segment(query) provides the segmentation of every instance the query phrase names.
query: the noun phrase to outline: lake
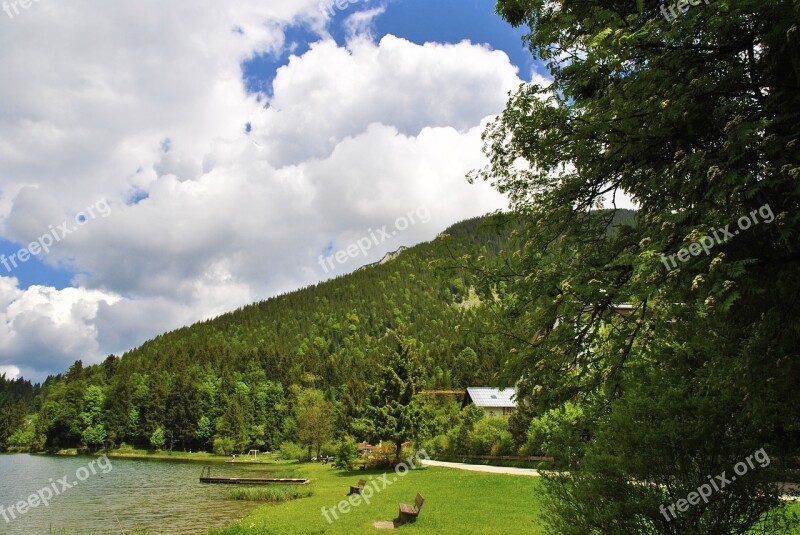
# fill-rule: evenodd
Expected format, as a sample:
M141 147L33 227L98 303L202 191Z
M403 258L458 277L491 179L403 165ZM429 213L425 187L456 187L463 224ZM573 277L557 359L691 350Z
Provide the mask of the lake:
M227 495L236 486L200 484L199 479L202 463L114 459L104 462L92 457L62 457L15 455L0 455L0 508L0 535L22 535L49 534L51 526L54 530L67 530L72 534L112 531L118 533L144 527L154 534L201 534L212 528L225 527L251 510L258 504L227 499ZM266 477L267 466L234 466L216 463L212 465L213 476ZM42 503L22 514L15 510L15 520L8 511L9 507L40 491L45 499L50 491L53 496L46 508ZM65 489L63 483L72 486Z

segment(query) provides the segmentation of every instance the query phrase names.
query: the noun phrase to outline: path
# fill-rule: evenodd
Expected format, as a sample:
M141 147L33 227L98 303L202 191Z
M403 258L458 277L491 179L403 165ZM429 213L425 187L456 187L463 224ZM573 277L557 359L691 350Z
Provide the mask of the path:
M446 462L422 459L423 465L435 466L480 472L503 474L517 475L535 477L539 477L542 475L539 470L533 469L495 466L483 465L467 464L451 462Z
M542 473L538 470L534 469L530 469L481 465L467 464L451 462L446 462L422 459L423 465L435 466L480 472L503 474L517 475L533 477L541 477ZM782 488L786 491L792 491L792 495L784 495L780 498L785 501L800 501L799 493L800 495L800 485L788 483L784 483Z

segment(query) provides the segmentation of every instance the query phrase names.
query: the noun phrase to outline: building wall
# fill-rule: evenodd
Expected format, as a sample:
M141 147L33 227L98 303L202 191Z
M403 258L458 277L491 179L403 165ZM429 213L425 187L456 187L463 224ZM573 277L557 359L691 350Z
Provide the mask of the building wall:
M504 408L490 407L492 408L483 407L484 413L487 418L498 417L509 417L514 408Z

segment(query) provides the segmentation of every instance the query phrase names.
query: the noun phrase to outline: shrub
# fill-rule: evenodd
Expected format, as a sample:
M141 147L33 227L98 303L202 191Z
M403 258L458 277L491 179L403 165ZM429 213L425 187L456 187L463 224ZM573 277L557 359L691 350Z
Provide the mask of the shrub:
M492 446L491 452L490 454L494 456L512 456L516 454L517 448L513 439L511 432L504 430L499 433L499 438Z
M477 423L485 419L484 411L473 404L470 404L461 411L458 416L458 422L455 427L449 430L447 434L448 453L453 455L464 454L469 454L471 449L470 442L470 435L474 429Z
M358 445L353 437L345 436L337 446L335 453L336 460L334 465L338 468L348 470L352 469L353 462L357 459Z
M469 450L467 453L474 455L501 455L510 454L514 451L512 435L508 430L508 421L503 418L484 418L476 424L468 439Z
M423 443L423 447L428 454L432 457L446 455L448 451L448 439L446 435L442 434L427 440Z
M16 430L8 439L7 446L9 452L26 452L32 449L31 445L34 440L35 436L33 429L28 426Z
M286 441L281 444L278 454L278 458L286 460L307 460L307 450L301 446L292 442Z
M233 439L226 437L218 436L214 438L213 445L213 450L216 455L231 455L235 453L235 445Z
M150 443L152 447L155 451L159 451L164 448L166 441L165 433L162 427L158 427L153 433L150 438Z
M581 424L583 417L582 409L569 402L559 408L553 409L532 420L528 432L528 438L525 448L527 454L532 455L544 454L550 456L566 458L568 451L579 451L583 445L580 440L580 436L582 428Z
M116 449L117 454L118 453L135 453L136 449L132 446L126 443L127 442L123 442L119 444L119 445Z
M375 448L372 454L365 458L365 464L368 469L386 469L394 467L395 447L394 443L390 442L384 442Z
M395 467L395 443L391 442L383 442L380 446L376 447L374 451L371 455L364 457L364 464L367 469L391 469ZM409 457L416 463L415 457L417 450L415 446L411 445L402 448L401 453L401 463L406 462Z

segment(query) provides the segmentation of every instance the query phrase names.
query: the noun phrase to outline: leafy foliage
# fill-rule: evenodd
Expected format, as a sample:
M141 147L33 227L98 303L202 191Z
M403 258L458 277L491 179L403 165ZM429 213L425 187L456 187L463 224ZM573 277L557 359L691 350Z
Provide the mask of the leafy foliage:
M355 461L356 461L358 452L358 445L355 439L350 436L346 436L341 439L336 448L335 453L335 467L347 470L351 470Z
M7 379L6 374L0 374L0 452L7 448L9 440L17 430L23 431L28 413L33 407L34 397L38 388L34 389L30 382L22 379ZM16 440L14 445L18 447L20 441Z
M727 470L763 446L775 459L795 457L800 446L800 405L795 385L800 369L797 341L800 337L798 257L800 63L796 42L800 18L796 2L749 0L701 4L667 23L657 2L508 0L497 2L497 10L510 24L531 29L526 40L533 54L548 63L552 84L522 86L484 136L490 165L471 177L489 180L512 199L516 213L534 224L515 230L514 246L484 281L483 292L504 286L499 305L515 342L509 371L520 378L521 417L513 420L515 437L520 439L527 420L571 404L581 410L592 439L571 461L571 475L552 482L551 528L558 533L744 533L755 526L766 534L791 529L771 482L789 478L788 466L778 461L737 480L736 486L667 521L658 505L673 503L713 475ZM721 228L766 207L773 216L668 271L661 260ZM634 224L622 224L617 210L596 210L603 200L612 202L624 191L640 206Z

